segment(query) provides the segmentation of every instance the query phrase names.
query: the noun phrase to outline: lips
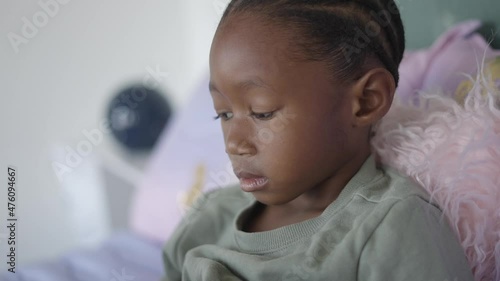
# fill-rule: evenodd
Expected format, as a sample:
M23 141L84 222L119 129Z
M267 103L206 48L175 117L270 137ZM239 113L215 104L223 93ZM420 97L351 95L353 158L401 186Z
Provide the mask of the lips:
M243 191L248 192L254 192L263 189L268 182L269 181L266 177L250 173L245 171L241 171L237 172L235 171L236 176L239 178L240 182L240 186Z

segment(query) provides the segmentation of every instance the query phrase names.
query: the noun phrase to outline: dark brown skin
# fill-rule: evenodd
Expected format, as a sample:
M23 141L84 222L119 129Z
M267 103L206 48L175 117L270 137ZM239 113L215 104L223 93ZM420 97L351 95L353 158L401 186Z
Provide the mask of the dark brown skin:
M250 232L264 231L295 223L318 216L334 201L347 183L356 173L370 154L369 137L370 126L386 114L391 104L395 89L394 78L386 69L378 66L368 67L361 78L348 83L332 82L332 73L323 62L291 60L287 54L291 44L286 31L271 24L264 25L262 19L249 15L237 15L231 17L217 32L213 41L210 56L210 85L215 111L222 116L221 121L226 149L235 170L241 170L267 178L268 182L264 189L252 193L262 204L245 224L244 230Z

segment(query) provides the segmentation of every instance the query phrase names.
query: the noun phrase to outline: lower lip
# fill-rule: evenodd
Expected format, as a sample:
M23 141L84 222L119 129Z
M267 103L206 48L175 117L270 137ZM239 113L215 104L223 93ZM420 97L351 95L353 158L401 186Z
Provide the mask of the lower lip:
M259 177L261 178L241 178L240 181L240 186L243 191L248 192L253 192L258 191L263 189L268 182L268 179L264 177Z

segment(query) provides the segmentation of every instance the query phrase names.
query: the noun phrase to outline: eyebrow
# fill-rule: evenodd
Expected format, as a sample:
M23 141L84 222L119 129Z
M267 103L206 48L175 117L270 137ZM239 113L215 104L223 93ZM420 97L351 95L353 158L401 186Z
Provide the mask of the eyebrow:
M236 86L239 88L243 89L256 88L254 87L266 88L272 90L271 87L258 77L253 77L250 79L239 82ZM210 81L208 87L210 92L215 91L219 92L215 85L212 81Z

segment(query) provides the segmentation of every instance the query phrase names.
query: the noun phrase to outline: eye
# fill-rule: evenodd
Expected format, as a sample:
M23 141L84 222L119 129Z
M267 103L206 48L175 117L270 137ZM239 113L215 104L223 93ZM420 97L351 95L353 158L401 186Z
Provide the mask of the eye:
M252 116L260 120L267 120L271 119L274 115L274 112L259 113L253 112L252 111Z
M224 121L228 120L233 117L233 113L229 112L223 112L214 117L214 120L222 119Z

